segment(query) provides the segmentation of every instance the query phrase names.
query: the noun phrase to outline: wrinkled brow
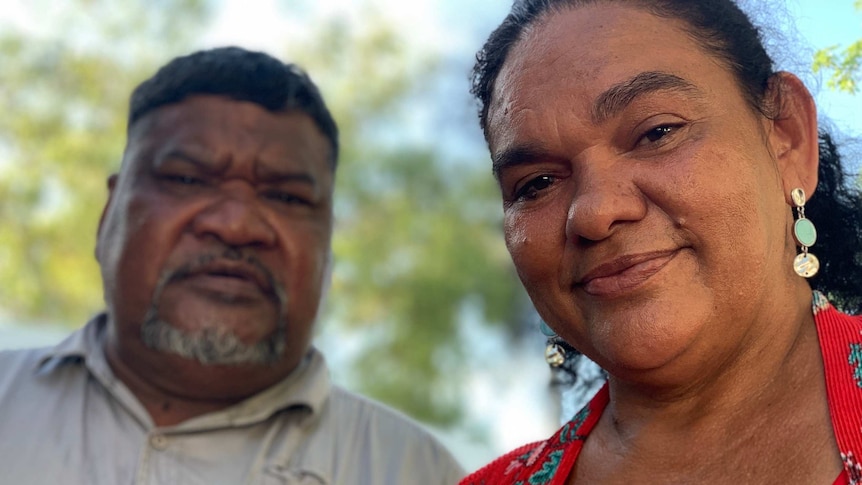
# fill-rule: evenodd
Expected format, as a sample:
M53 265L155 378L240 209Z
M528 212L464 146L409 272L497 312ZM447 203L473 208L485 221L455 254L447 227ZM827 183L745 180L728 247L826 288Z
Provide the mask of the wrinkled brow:
M537 160L553 158L552 154L542 146L537 144L532 144L528 145L516 146L505 149L500 153L492 156L492 170L495 178L499 179L503 171L510 168L531 163Z
M593 104L591 112L591 121L597 125L617 115L638 97L650 93L661 91L678 91L690 95L698 97L702 96L702 92L693 84L675 75L658 71L646 71L638 74L626 80L611 87L598 96Z

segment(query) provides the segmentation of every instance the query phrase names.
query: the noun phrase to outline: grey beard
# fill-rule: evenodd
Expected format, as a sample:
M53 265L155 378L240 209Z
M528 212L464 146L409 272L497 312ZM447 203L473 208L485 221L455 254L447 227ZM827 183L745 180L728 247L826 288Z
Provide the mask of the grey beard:
M285 343L284 321L280 319L277 330L265 339L253 344L245 344L231 331L226 329L206 328L193 332L185 332L173 326L159 317L155 307L151 307L141 329L141 333L144 344L151 349L197 361L204 365L265 365L277 362L284 353Z
M155 289L152 304L147 312L141 330L142 342L151 349L197 361L204 365L268 365L280 360L285 350L286 318L286 295L283 287L274 281L270 272L260 265L260 267L270 279L279 308L278 319L275 332L258 342L251 344L243 343L232 330L224 328L204 328L190 333L180 329L161 318L158 312L158 302L165 287L173 279L187 271L195 265L205 264L213 259L213 255L202 255L190 264L172 271L166 271L161 277ZM240 259L243 254L234 250L226 250L224 256L229 259ZM254 259L249 257L248 262L254 264L260 264Z

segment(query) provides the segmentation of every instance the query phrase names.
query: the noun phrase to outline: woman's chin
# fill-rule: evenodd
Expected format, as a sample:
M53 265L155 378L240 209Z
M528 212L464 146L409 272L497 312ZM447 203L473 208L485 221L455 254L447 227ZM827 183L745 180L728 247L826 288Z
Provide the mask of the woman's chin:
M604 318L590 330L591 350L583 349L585 353L612 375L628 380L632 379L645 380L655 379L659 381L675 380L679 378L683 382L694 377L698 369L691 366L696 363L697 349L707 332L705 326L708 319L707 315L688 315L688 318L681 318L665 310L661 310L654 312L639 311L635 314ZM667 305L660 305L667 310Z

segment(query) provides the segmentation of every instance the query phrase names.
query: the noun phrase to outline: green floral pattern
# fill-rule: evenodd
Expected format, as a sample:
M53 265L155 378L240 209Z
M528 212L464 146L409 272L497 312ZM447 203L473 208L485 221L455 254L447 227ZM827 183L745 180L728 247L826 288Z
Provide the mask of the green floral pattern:
M848 359L848 363L852 366L854 366L853 372L853 376L858 387L862 388L862 344L854 343L849 345L850 349Z
M460 485L498 485L502 483L514 485L547 485L563 483L559 480L566 478L559 475L564 458L569 453L576 458L580 446L586 438L597 419L590 420L590 416L598 418L607 403L608 390L606 385L588 405L583 408L548 440L531 444L514 451L489 465L488 470L493 472L475 477L469 477Z

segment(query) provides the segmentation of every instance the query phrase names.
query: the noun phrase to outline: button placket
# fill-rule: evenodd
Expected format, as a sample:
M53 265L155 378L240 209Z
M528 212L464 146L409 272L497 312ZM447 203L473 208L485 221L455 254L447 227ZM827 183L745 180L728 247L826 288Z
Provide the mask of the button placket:
M152 433L149 438L149 443L152 448L158 451L164 451L169 445L169 439L164 434L160 433Z

